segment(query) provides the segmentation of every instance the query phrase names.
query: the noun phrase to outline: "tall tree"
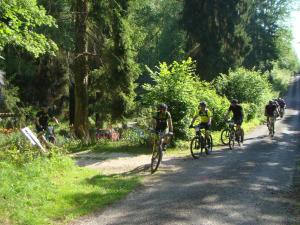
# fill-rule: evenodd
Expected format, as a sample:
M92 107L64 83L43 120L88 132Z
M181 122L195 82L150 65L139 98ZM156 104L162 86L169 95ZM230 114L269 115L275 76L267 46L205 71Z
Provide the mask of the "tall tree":
M67 88L70 72L69 68L70 52L74 50L73 41L74 31L73 29L72 14L66 12L70 11L71 7L71 2L67 0L56 1L38 0L38 4L42 6L46 11L56 22L58 29L54 26L50 27L46 26L39 27L38 31L54 41L59 48L55 56L48 54L43 55L36 59L31 55L27 53L23 48L17 47L10 44L5 47L3 53L5 59L5 70L8 77L11 77L11 84L20 87L19 91L21 102L25 105L29 105L33 106L40 102L46 102L50 105L56 104L56 106L61 106L58 111L62 110L62 106L67 102Z
M88 0L76 0L75 5L75 57L73 66L73 70L75 78L75 112L74 129L75 133L79 138L89 140L88 121L88 74L89 70L88 66L87 45L87 36L88 14Z
M93 2L90 13L92 20L90 24L91 33L97 33L97 36L89 35L92 47L92 51L96 53L93 62L93 70L91 84L91 94L96 100L92 110L100 113L102 119L106 119L110 118L114 121L122 119L125 116L133 109L135 95L134 90L135 87L134 82L136 80L139 69L135 61L136 54L133 50L134 46L130 35L132 31L128 20L129 10L129 0L117 0L113 1L97 1Z
M229 68L234 68L240 66L251 47L249 44L250 39L245 31L245 26L249 18L249 9L252 2L245 0L229 0L225 1L221 0L185 0L184 5L182 23L185 30L187 31L189 40L188 43L187 50L190 56L197 60L197 70L203 78L210 80L222 72L227 72Z
M244 62L244 67L251 68L255 67L263 71L270 70L272 69L272 61L278 60L280 56L280 51L277 44L278 40L281 36L282 31L285 30L284 20L288 17L289 5L291 1L287 0L254 0L255 3L251 9L251 16L246 30L251 38L251 42L252 48L250 52L247 56Z

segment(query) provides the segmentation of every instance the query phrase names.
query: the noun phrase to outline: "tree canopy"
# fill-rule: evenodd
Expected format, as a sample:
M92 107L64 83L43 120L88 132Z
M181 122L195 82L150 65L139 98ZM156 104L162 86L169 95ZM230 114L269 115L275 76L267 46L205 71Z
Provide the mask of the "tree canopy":
M42 7L37 5L37 0L2 0L0 3L0 52L6 45L10 44L20 46L25 49L36 57L47 52L53 53L57 48L56 44L45 36L45 35L39 32L39 29L43 26L56 26L55 21L51 16L48 16L46 10Z

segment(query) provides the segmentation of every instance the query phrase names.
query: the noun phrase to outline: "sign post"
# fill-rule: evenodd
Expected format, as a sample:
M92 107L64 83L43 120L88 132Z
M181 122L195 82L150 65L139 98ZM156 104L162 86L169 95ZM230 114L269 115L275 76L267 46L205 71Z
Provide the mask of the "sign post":
M21 128L22 133L24 134L31 143L33 145L37 145L39 147L43 154L47 153L46 152L45 148L42 145L39 140L33 132L27 127L23 128Z

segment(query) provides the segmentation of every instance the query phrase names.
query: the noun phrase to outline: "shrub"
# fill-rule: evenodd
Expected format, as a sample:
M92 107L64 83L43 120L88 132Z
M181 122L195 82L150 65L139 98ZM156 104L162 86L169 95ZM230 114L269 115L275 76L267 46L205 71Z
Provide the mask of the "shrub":
M247 103L250 105L246 107L247 118L254 118L258 112L261 112L263 105L267 103L267 102L274 97L274 92L272 91L272 87L267 78L267 74L262 74L256 71L251 70L247 70L243 68L239 68L234 71L230 71L228 75L222 74L213 82L219 94L224 95L229 99L238 99L242 103Z
M278 93L280 94L284 94L287 90L288 88L289 82L293 75L293 72L287 69L283 69L279 67L277 63L274 63L274 65L273 69L270 73L269 78L274 90Z
M174 62L170 65L163 63L159 65L158 71L153 72L149 68L150 75L154 82L153 84L147 84L142 87L147 91L142 96L142 101L145 106L152 107L156 107L159 103L163 102L167 104L171 113L174 127L175 137L181 139L187 138L189 132L188 127L195 113L200 100L206 100L210 109L214 109L214 127L219 127L223 118L222 118L228 106L228 100L224 97L218 96L213 86L208 83L199 80L195 72L195 63L189 58L181 62Z

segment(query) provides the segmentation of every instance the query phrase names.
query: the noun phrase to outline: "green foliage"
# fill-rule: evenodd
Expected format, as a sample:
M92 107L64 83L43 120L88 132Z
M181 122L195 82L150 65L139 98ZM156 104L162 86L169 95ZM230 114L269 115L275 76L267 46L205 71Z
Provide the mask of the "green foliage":
M228 97L228 99L238 99L242 103L254 103L258 105L263 102L264 96L270 97L271 91L271 86L267 79L267 75L265 74L263 75L258 72L254 71L247 70L243 68L239 68L234 71L230 71L228 75L222 74L215 80L215 85L219 93L224 95Z
M247 70L243 68L239 68L234 71L230 71L228 75L222 74L214 81L215 86L219 94L224 95L229 99L238 99L239 102L244 103L248 103L250 104L246 114L248 114L249 118L253 118L255 113L262 108L263 105L274 96L271 85L268 81L267 74L262 74L253 70Z
M156 108L159 103L164 102L169 106L169 110L172 116L176 138L183 139L187 137L188 133L188 127L197 109L200 100L206 100L210 109L214 109L214 117L215 121L214 123L216 127L220 127L222 119L228 102L225 98L218 96L213 87L206 83L200 81L195 73L195 63L189 58L181 62L176 62L176 61L169 65L165 63L161 63L158 71L154 72L150 71L154 84L146 84L143 86L146 92L142 97L142 100L145 105L149 107Z
M264 108L253 103L244 103L242 104L241 104L243 108L244 112L244 117L245 121L249 121L261 116L265 114L261 114L259 116L258 112L261 112L262 113L262 108Z
M121 135L122 140L127 141L129 145L130 144L134 145L138 144L143 145L148 144L148 142L150 138L150 133L142 129L137 127L132 127L134 128L130 128L122 130Z
M159 67L159 71L153 72L149 69L152 78L155 84L146 84L142 87L147 91L143 96L143 101L145 105L156 108L159 103L163 102L167 104L171 113L173 122L174 130L176 137L180 138L184 138L186 135L186 131L192 116L192 112L197 105L198 100L197 97L197 90L194 85L197 82L195 76L195 69L193 61L189 58L188 60L182 61L181 63L173 62L170 66L165 63L161 63Z
M151 69L161 61L170 63L174 60L180 60L184 55L184 48L186 43L185 32L181 28L179 22L183 5L181 1L173 0L167 0L163 1L159 0L145 0L143 1L131 1L130 8L129 21L133 31L130 34L134 47L138 50L137 55L137 61L143 65L148 65ZM142 80L147 80L146 73Z
M117 0L119 1L105 2L93 2L91 12L92 29L101 34L102 38L93 40L94 44L99 46L100 53L99 62L96 63L96 67L91 74L91 79L90 94L97 103L92 107L92 111L99 114L102 120L109 120L116 121L131 113L134 108L135 88L135 80L137 79L139 71L139 66L135 62L136 53L135 53L132 41L133 41L130 37L133 31L129 22L129 1L125 0Z
M38 28L45 25L48 26L55 26L55 22L51 16L47 16L44 8L37 5L36 0L2 0L0 3L0 13L1 17L0 26L0 52L6 45L11 44L23 47L25 49L36 57L47 52L54 52L57 48L56 44L52 41L42 34L38 33Z
M287 92L289 84L290 81L293 76L293 72L288 69L278 67L278 63L274 63L274 65L272 70L270 73L270 77L271 83L273 87L274 91L275 91L280 94L283 94Z
M254 0L252 6L251 13L248 21L246 30L249 35L251 39L251 45L252 47L250 51L246 56L243 66L250 69L255 68L262 71L270 71L272 68L272 62L275 60L279 60L282 56L282 52L279 45L287 46L291 46L290 41L282 39L286 39L290 34L284 22L288 18L289 14L290 4L294 1L286 0Z
M250 1L245 0L235 1L231 0L225 1L217 1L205 0L201 1L195 0L185 0L182 19L182 24L188 35L189 39L187 49L189 54L197 60L197 70L201 77L211 81L218 73L226 73L231 68L236 68L241 65L245 57L251 48L249 35L247 34L246 29L247 21L249 16L251 5Z
M3 95L4 99L3 104L1 107L1 111L10 112L14 112L15 114L18 107L17 106L17 102L18 104L20 100L19 97L19 93L18 95L19 88L15 86L12 85L10 81L6 80L5 79L5 84L3 88L1 88L1 94Z

